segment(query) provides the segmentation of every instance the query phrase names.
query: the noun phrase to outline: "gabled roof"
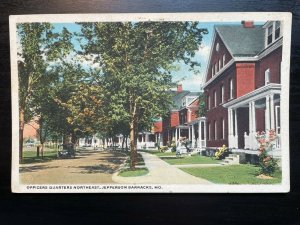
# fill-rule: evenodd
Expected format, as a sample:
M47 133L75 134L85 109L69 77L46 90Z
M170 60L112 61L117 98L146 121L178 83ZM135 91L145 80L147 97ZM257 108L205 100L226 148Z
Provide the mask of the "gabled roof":
M234 57L239 56L239 57L244 56L254 56L259 54L264 48L264 43L265 36L264 29L262 25L257 25L252 28L245 28L240 25L219 25L214 27L215 29L228 49L228 50Z
M182 104L182 99L187 96L199 96L201 92L182 91L182 92L173 91L174 95L173 98L174 104L171 108L171 110L179 110L181 108Z

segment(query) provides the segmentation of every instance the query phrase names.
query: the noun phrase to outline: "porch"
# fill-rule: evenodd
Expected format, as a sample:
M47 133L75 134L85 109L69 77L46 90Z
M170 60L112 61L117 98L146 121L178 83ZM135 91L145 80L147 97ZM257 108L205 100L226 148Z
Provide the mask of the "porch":
M265 131L267 134L271 129L275 131L278 137L274 144L275 147L273 152L274 156L280 156L280 102L281 84L269 84L254 91L224 104L224 107L228 108L228 136L229 148L235 149L233 151L247 150L247 152L256 152L259 146L256 137L258 131Z

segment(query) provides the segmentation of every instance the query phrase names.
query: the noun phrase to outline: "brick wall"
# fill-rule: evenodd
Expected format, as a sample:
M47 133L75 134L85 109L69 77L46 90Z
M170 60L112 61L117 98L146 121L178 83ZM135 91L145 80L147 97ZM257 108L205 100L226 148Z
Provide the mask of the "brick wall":
M237 81L236 88L236 92L237 98L246 94L254 90L255 88L255 63L236 63L236 83Z

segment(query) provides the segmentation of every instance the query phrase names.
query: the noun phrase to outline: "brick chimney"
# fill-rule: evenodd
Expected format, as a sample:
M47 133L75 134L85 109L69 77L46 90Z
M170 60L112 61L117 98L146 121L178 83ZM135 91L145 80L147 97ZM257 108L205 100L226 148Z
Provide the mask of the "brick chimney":
M242 21L243 27L246 28L254 28L254 22L252 21Z
M182 84L178 84L177 87L177 92L181 93L182 91L183 93L183 89Z

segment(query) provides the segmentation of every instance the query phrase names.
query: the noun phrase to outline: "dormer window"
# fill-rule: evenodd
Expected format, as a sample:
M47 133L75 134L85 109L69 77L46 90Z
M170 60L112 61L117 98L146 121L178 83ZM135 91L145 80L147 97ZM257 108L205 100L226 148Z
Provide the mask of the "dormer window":
M281 27L281 22L279 21L270 21L265 28L266 28L266 46L268 46L278 39L280 38L281 34L281 30L280 25Z
M267 43L268 45L272 43L273 37L273 25L272 25L268 27L268 31L266 32L268 32L267 37Z

